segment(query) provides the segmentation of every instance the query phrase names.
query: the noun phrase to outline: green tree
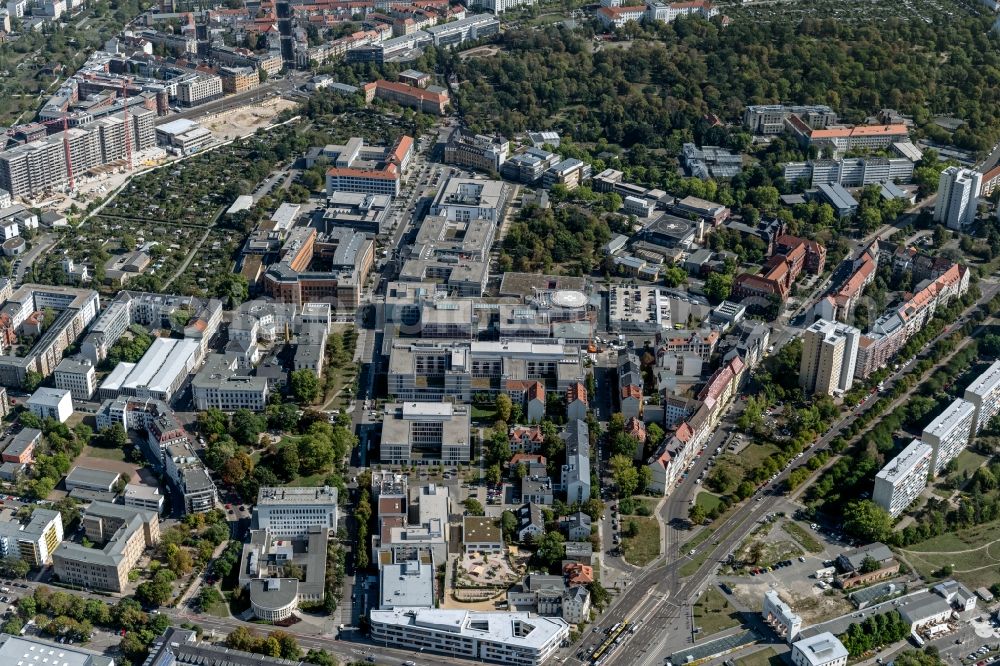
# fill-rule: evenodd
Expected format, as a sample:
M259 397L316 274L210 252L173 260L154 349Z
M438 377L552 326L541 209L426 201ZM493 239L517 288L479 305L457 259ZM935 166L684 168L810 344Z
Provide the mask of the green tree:
M290 376L290 386L293 394L298 402L302 404L312 404L319 398L320 390L320 383L318 378L312 370L306 369L300 369L292 372Z
M40 385L44 379L44 376L39 372L32 370L28 370L25 375L23 386L24 390L30 393L35 391Z
M630 497L638 490L640 481L638 472L633 464L631 456L619 454L613 456L610 461L610 466L612 473L612 478L617 486L620 497Z
M298 475L300 467L300 461L298 447L293 443L283 445L279 452L278 459L279 468L282 474L289 480L293 479Z
M511 399L506 393L499 393L495 400L495 405L497 412L497 418L505 423L509 423L511 418L511 414L513 407Z
M252 412L247 409L239 409L233 413L231 419L230 432L238 444L245 446L252 447L257 445L261 433L265 430L266 424L263 417Z
M731 292L733 279L732 275L716 272L712 272L708 277L705 283L704 291L706 296L714 303L719 303L725 300L729 297Z
M463 503L468 515L473 516L485 516L485 511L481 503L476 498L468 497Z
M534 558L539 565L549 569L559 564L565 558L565 540L561 532L557 531L549 531L542 535L536 542L536 550Z
M499 464L494 464L487 467L486 474L487 482L493 485L497 485L501 482L502 474L501 469Z
M893 524L892 518L889 513L870 500L864 500L848 503L844 509L843 516L843 522L845 530L867 541L886 541L891 533Z
M693 526L701 525L706 520L706 513L702 505L695 503L689 510L689 519Z

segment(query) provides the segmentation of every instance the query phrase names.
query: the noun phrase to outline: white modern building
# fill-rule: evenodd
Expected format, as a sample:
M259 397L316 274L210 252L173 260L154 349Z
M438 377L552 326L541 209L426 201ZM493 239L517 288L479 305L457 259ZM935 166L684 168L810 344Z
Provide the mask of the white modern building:
M972 223L977 213L978 197L981 186L982 174L973 170L953 166L947 168L941 172L934 213L934 221L944 223L949 229L960 230Z
M803 334L803 348L800 366L800 384L807 393L832 395L842 393L850 389L853 383L861 333L858 329L835 321L820 319L813 323Z
M444 217L449 220L464 222L484 219L494 223L498 222L509 193L509 187L502 181L451 177L437 195L429 210L431 215Z
M1000 359L994 363L970 385L965 390L964 399L972 403L975 407L975 433L981 431L1000 410Z
M52 418L63 424L72 414L73 410L72 396L69 390L43 387L38 389L29 398L26 403L28 410L40 419Z
M260 487L258 494L257 506L255 508L255 527L268 530L271 535L290 539L306 537L310 528L320 527L329 529L331 534L337 534L337 504L338 492L334 486L297 488L291 487Z
M407 402L385 404L382 430L381 457L383 464L431 464L456 465L470 460L470 412L468 406L448 403Z
M371 637L375 643L398 645L411 649L444 654L460 658L500 663L511 666L540 666L551 662L563 641L569 638L569 625L560 618L543 617L524 612L484 612L457 610L416 609L397 609L393 610L373 610L370 614Z
M65 358L56 366L54 373L55 388L69 390L73 400L87 401L92 398L97 389L96 373L93 363L88 359L82 357L77 359Z
M972 403L958 397L923 430L921 440L933 448L932 467L932 474L936 476L970 443L974 428L975 414L975 407Z
M824 632L815 636L797 641L792 646L791 659L794 666L845 666L848 659L848 651L835 635L829 632Z
M252 376L245 372L240 371L238 359L235 354L210 354L203 368L194 377L191 382L192 396L196 409L201 410L213 408L228 412L244 409L255 411L263 411L266 407L270 388L266 377Z
M933 451L932 447L918 439L914 439L904 450L879 471L876 477L872 498L875 503L887 511L894 518L900 515L920 494L926 486L932 463Z

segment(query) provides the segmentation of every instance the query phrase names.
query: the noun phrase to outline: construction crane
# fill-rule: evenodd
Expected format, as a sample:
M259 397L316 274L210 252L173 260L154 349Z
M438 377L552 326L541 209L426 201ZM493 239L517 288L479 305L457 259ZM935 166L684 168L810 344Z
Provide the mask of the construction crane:
M36 121L26 124L34 124L49 125L62 124L63 140L69 185L71 190L75 187L72 165L70 145L68 139L68 119L65 114L61 119L56 119L44 121ZM5 132L6 135L13 135L18 131L16 127L10 129Z
M123 80L122 87L123 111L123 128L129 171L132 171L133 167L131 136L129 121L128 104L128 87L131 82L131 78L127 77Z

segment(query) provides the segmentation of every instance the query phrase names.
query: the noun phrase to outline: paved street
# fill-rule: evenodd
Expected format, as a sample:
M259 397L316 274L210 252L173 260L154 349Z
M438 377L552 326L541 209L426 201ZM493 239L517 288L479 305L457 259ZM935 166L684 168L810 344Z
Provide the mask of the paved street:
M696 489L697 465L665 505L661 515L668 529L666 554L654 561L613 603L611 607L594 626L594 632L585 636L572 647L567 659L568 663L586 663L576 657L581 648L589 650L598 644L604 631L619 622L641 620L643 625L604 664L658 665L681 644L690 628L685 608L703 592L718 565L745 539L760 518L773 511L780 497L783 484L791 470L806 463L815 454L829 447L830 442L876 401L871 400L846 414L794 464L787 467L716 528L715 536L683 556L679 555L679 542L686 539L676 527L686 521L688 501ZM987 301L1000 290L998 283L981 281L981 303ZM677 571L693 558L703 562L694 574L682 580ZM885 380L889 388L907 371L908 363ZM976 305L972 305L949 331L962 324ZM949 332L946 331L924 348L929 349ZM708 464L701 459L698 464Z

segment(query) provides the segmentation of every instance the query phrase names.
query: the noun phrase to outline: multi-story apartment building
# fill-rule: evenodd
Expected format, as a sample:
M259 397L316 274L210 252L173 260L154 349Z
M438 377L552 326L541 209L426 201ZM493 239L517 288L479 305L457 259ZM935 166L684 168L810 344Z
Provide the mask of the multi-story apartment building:
M589 429L585 420L573 420L568 423L562 435L566 448L566 463L562 466L561 484L566 493L566 501L568 505L587 502L590 498L591 492L591 485L589 435Z
M807 394L819 394L832 395L842 393L850 389L853 383L858 346L861 335L859 329L837 322L820 319L807 328L802 337L803 343L799 381L800 385Z
M223 92L227 94L232 94L241 93L255 88L260 85L260 75L257 70L249 67L223 67L219 69Z
M127 586L129 573L136 565L144 550L158 543L160 537L159 518L155 512L135 507L130 507L102 502L93 502L85 512L82 521L87 538L98 546L93 548L74 543L62 542L52 555L56 574L62 582L90 589L123 592Z
M943 170L940 175L936 202L934 210L934 221L943 223L950 229L959 231L971 224L977 215L978 198L982 182L982 175L979 171L952 166Z
M274 536L291 539L306 537L310 529L318 527L328 529L330 534L336 534L338 525L338 493L335 487L326 486L322 487L260 487L255 512L258 527Z
M381 459L384 464L423 465L436 464L453 466L470 460L470 412L468 406L448 403L406 402L402 403L390 403L385 406L381 446Z
M482 0L479 4L484 10L495 14L500 14L512 9L523 6L532 6L536 4L538 0Z
M872 498L875 503L884 509L894 518L898 516L919 496L926 486L932 463L933 451L932 447L918 439L914 439L904 450L879 471L876 477Z
M62 359L64 351L72 345L94 319L99 309L99 298L96 291L49 285L25 284L10 296L0 309L0 383L9 386L21 386L28 371L38 372L46 377L54 372L55 368ZM32 316L48 307L58 313L54 322L38 335L37 341L27 354L19 356L12 353L11 346L17 337L17 333Z
M196 73L192 73L175 82L177 99L180 105L186 107L192 107L207 103L221 98L224 94L222 80L219 76Z
M244 409L261 412L266 406L270 391L267 379L263 377L252 376L239 371L239 363L235 355L211 354L203 367L191 381L192 396L196 409L201 410L213 408L228 412Z
M54 378L56 388L70 390L73 400L86 401L92 398L97 389L96 372L93 364L89 359L83 358L75 359L65 358L55 367Z
M1000 361L995 361L987 370L976 378L965 390L964 399L972 403L975 408L975 421L973 434L981 432L1000 410Z
M970 443L974 431L975 417L975 404L957 397L946 409L924 428L921 440L933 447L931 473L936 476Z
M31 566L40 568L51 562L53 552L63 540L63 527L60 512L36 507L25 524L11 515L0 521L0 557L22 560Z
M563 619L537 616L524 612L492 612L428 609L373 610L370 614L371 635L374 641L469 659L505 664L511 666L541 666L552 661L561 644L569 637L569 626Z
M967 268L953 263L935 279L926 281L917 286L916 293L907 301L883 314L872 326L868 334L863 335L860 341L855 373L858 378L865 378L878 369L885 366L906 342L929 321L938 307L963 294L968 290L970 276Z

